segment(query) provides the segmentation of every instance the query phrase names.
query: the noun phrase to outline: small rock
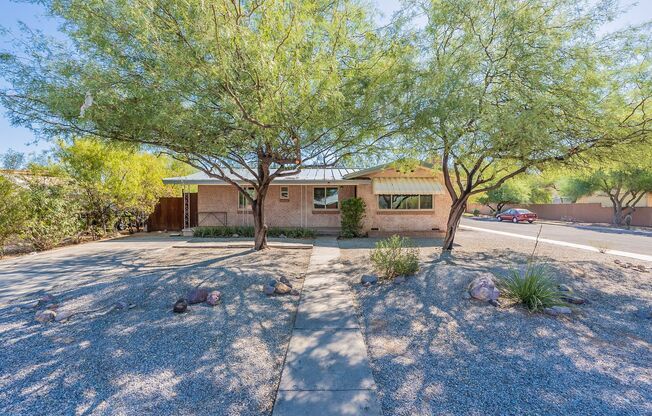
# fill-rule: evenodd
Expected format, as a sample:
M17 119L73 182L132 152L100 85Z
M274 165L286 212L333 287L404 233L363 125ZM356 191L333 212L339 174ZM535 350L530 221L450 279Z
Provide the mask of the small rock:
M470 300L472 297L468 291L465 291L463 295L463 299L468 300Z
M32 309L36 308L40 305L40 301L36 300L36 301L29 302L27 306Z
M640 319L652 319L652 310L639 310L633 314Z
M364 285L363 286L368 288L369 287L372 285L370 282L366 282L362 284Z
M206 303L212 306L215 306L220 301L221 297L221 293L218 291L213 291L208 294L206 301Z
M367 282L370 286L372 284L376 284L378 281L378 277L374 275L363 275L361 278L361 283L363 284L367 284Z
M59 305L55 303L54 303L47 305L46 308L47 309L56 311L57 310Z
M400 284L405 282L406 280L405 276L398 276L394 279L394 283L396 284Z
M552 306L554 307L546 308L545 307L544 312L549 315L555 316L562 315L568 315L572 313L571 309L567 307L561 306Z
M22 309L19 307L15 307L11 309L11 313L17 313L21 312Z
M558 289L563 292L573 292L572 288L564 284L560 284L559 286L558 284Z
M186 312L188 305L188 301L187 303L186 299L181 298L175 303L173 308L173 312L178 313L182 313Z
M128 305L128 309L132 309L136 307L136 304L131 303Z
M62 322L68 320L73 314L73 312L71 311L62 311L58 313L57 312L55 319L56 322Z
M480 300L486 301L493 300L497 300L500 295L500 291L496 288L493 279L488 276L481 276L474 279L469 286L469 294L474 298Z
M300 294L300 292L296 289L292 289L290 292L291 295L294 296L299 296Z
M626 263L627 268L631 268L636 266L632 263L628 262L629 263Z
M128 309L129 305L127 302L123 301L119 301L114 304L114 308L120 310Z
M621 260L617 259L616 260L615 258L614 263L620 265L622 263Z
M231 235L231 238L239 238L239 234L235 234L235 233Z
M290 281L285 277L282 277L278 280L282 283L290 287L291 288L293 287Z
M636 266L636 269L641 272L646 272L647 270L647 269L644 265L640 264Z
M281 282L278 282L275 287L275 293L280 294L285 294L290 293L292 289L287 285Z
M49 322L53 321L56 317L57 313L51 310L43 310L45 311L40 311L36 313L35 318L36 321L43 323Z
M263 292L267 295L269 296L274 294L275 292L275 286L265 285L263 285Z
M561 300L562 300L568 303L580 305L586 303L586 300L582 298L575 296L561 296Z
M629 268L632 266L628 263L622 263L619 265L623 268Z
M187 293L187 302L190 304L195 304L205 302L207 298L209 293L207 289L196 288Z
M499 300L490 299L488 302L490 304L495 307L499 307L500 305Z
M267 282L267 285L275 287L278 282L277 280L273 279L272 279Z

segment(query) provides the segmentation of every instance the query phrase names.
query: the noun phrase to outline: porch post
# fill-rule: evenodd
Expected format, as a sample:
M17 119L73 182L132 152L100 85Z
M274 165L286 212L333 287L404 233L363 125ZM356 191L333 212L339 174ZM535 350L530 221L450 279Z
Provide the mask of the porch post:
M183 224L182 235L185 237L193 237L193 231L191 227L191 223L190 219L191 213L191 206L190 208L191 200L191 194L184 189L182 192L183 198Z

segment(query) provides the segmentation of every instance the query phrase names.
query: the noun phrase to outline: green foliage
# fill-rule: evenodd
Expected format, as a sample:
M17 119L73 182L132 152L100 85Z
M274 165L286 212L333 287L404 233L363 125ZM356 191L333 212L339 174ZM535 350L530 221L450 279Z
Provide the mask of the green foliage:
M349 198L341 202L340 212L341 218L341 224L342 236L346 238L361 237L362 229L362 221L365 215L366 204L362 198Z
M515 269L510 270L508 274L500 280L503 293L506 297L517 301L525 306L529 311L534 312L541 311L545 308L561 304L560 293L548 270L545 265L528 263L527 267L524 273Z
M393 235L376 243L375 248L371 251L370 259L375 269L383 279L392 279L401 275L411 275L417 273L419 266L419 252L418 248L414 247L411 240L397 235Z
M480 216L480 210L476 208L475 208L472 213L474 217L476 217Z
M179 190L161 183L164 177L177 176L188 173L190 169L166 157L158 156L129 147L107 144L95 139L85 138L77 138L69 145L59 141L55 154L59 163L49 166L49 171L70 181L77 191L82 208L86 226L93 235L102 235L113 230L118 219L124 219L135 224L139 228L154 209L160 197L178 195Z
M495 212L501 212L505 205L550 203L552 199L550 191L546 188L551 184L547 183L537 175L521 175L523 176L506 181L498 187L489 190L476 199L478 202L487 206Z
M236 233L240 237L254 237L254 228L251 226L212 226L210 227L198 227L194 229L193 236L203 238L229 238ZM313 239L316 235L314 230L305 228L292 228L272 227L268 229L268 237L279 237L283 235L288 238L305 239Z
M0 175L0 257L3 257L3 248L9 238L18 234L23 229L26 218L25 195L24 191L12 182L4 177Z
M78 203L77 195L67 185L47 183L42 180L32 179L29 183L24 206L28 216L21 234L36 250L46 250L59 245L69 239L76 240L83 229L83 225L80 219L80 212L81 208Z

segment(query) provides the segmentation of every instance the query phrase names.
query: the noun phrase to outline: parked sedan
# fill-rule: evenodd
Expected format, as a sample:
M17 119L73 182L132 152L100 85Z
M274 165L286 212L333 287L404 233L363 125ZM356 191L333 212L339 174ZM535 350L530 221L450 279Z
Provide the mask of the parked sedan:
M516 208L512 208L505 211L497 215L496 218L500 221L506 220L515 223L526 221L532 224L537 218L537 214L525 209Z

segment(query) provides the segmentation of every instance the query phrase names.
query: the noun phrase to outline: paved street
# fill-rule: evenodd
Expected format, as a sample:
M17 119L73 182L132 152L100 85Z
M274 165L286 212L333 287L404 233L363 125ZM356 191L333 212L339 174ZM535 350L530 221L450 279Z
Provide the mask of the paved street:
M542 226L541 238L591 246L600 249L616 250L645 255L652 256L652 232L646 233L615 229L607 229L599 227L579 226L569 226L546 224L536 222L532 224L524 223L514 224L510 222L499 222L492 218L465 218L461 220L461 225L517 234L531 237L535 237ZM488 238L495 239L498 248L504 239L487 234Z

